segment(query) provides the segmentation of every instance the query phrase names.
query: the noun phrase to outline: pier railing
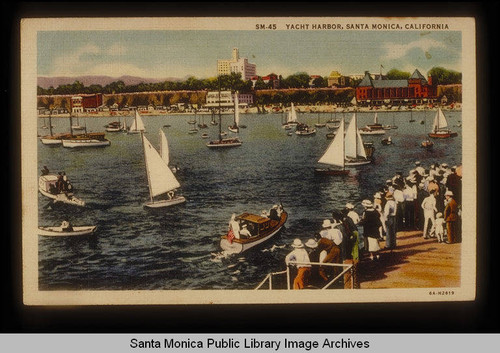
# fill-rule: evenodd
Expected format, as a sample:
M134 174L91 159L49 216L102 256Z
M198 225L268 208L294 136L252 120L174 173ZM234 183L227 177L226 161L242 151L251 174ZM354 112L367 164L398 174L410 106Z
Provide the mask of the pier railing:
M353 272L353 264L322 263L314 262L302 262L290 261L288 265L286 270L282 271L269 273L259 284L255 289L256 290L261 289L267 282L268 286L268 290L272 290L277 288L273 288L273 278L280 276L286 275L287 290L291 290L291 282L290 267L294 265L317 265L327 267L340 267L344 269L325 285L319 289L323 290L329 288L341 278L345 274L350 271L350 289L354 289Z

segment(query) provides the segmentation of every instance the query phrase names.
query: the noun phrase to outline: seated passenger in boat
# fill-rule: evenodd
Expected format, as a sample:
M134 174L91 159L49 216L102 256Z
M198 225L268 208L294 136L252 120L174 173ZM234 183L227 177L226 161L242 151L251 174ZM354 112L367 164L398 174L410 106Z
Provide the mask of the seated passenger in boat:
M62 231L72 231L73 229L72 225L70 224L71 223L70 222L66 221L66 220L62 222L61 227Z
M280 219L280 218L278 214L278 207L279 206L275 205L270 209L269 216L269 217L272 221L273 220L279 221Z
M252 235L248 229L248 228L247 224L243 224L239 233L243 238L248 238L252 236Z

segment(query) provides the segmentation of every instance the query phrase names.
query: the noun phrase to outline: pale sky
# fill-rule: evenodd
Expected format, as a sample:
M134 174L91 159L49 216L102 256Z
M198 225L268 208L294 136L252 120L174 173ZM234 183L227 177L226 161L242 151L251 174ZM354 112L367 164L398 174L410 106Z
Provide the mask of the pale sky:
M412 73L417 68L424 76L432 67L439 66L461 72L462 37L460 31L431 31L427 32L411 31L251 31L241 30L227 31L205 30L133 30L97 31L87 30L83 31L38 31L38 76L51 76L105 75L115 77L126 75L160 79L169 77L182 78L189 76L204 78L216 76L217 59L230 59L232 48L237 46L241 57L247 57L249 62L257 65L257 74L262 76L272 73L285 76L299 72L306 72L310 75L328 76L333 69L344 75L361 74L368 70L372 73L379 73L382 64L384 73L394 68Z

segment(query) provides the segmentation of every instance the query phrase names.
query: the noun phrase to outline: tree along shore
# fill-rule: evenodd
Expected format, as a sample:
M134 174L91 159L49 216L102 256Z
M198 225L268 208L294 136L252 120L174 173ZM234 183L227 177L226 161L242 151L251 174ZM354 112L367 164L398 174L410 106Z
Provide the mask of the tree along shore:
M288 107L292 102L296 105L307 105L311 106L334 105L345 107L350 106L355 94L355 88L308 88L306 89L272 89L258 90L254 91L254 102L253 106L259 111L266 111L265 106L273 105L279 107ZM155 106L170 107L170 106L182 104L189 106L201 107L205 105L207 92L205 89L200 91L165 91L110 94L103 94L103 104L110 107L116 104L121 111L123 107ZM49 109L58 108L69 109L71 105L71 97L76 95L45 95L37 97L37 106ZM439 99L446 95L448 103L460 103L462 100L462 85L439 85L437 94Z

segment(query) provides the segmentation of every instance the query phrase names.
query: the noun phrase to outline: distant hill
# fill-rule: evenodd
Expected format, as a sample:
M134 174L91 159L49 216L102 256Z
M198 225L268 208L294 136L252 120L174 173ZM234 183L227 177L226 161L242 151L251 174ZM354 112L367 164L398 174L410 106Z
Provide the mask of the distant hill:
M71 84L77 81L81 82L85 86L89 86L93 84L97 84L103 86L111 83L117 81L123 81L127 85L133 85L141 83L155 83L167 81L179 81L183 79L177 78L163 78L159 79L135 77L136 76L129 76L125 75L120 77L100 76L93 76L87 75L89 76L65 77L64 76L58 77L47 77L41 76L37 78L37 85L45 89L49 88L51 86L55 88L60 85L67 84Z

